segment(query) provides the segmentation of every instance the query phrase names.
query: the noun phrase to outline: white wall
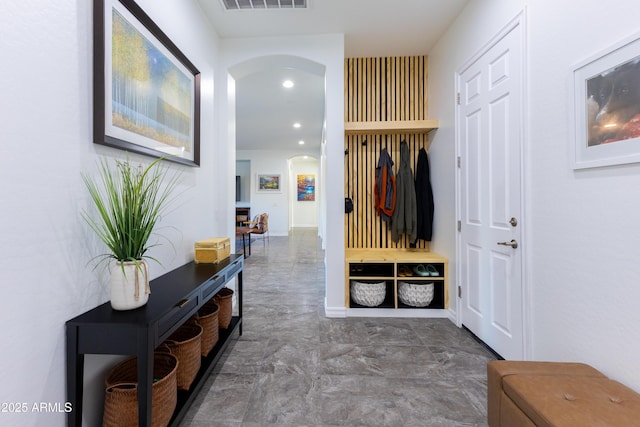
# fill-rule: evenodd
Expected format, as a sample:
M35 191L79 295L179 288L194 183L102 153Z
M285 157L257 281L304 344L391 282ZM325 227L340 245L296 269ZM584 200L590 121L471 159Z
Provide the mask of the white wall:
M318 160L309 156L297 157L290 159L289 165L291 200L291 218L290 223L292 227L318 227L318 213L321 187L320 189L319 168ZM297 201L297 175L315 175L315 196L313 201Z
M306 225L302 223L296 224L294 218L295 212L289 208L303 203L297 202L295 190L295 174L290 175L289 159L298 155L300 151L274 150L237 150L236 155L237 161L246 161L250 166L247 185L250 196L246 198L251 202L242 204L250 207L252 217L260 213L265 212L269 214L269 222L270 236L287 236L290 226L317 226L317 202L308 202L303 211L299 211L297 215L304 214L308 216L311 206L315 207L315 220ZM281 192L267 193L257 191L257 174L281 174ZM312 173L317 174L318 168L310 166L308 161L304 165L296 169L297 173Z
M125 152L92 144L92 1L76 1L14 0L0 3L0 47L5 65L0 68L0 185L0 308L3 324L0 340L4 343L0 368L0 402L65 402L65 321L108 300L105 275L93 270L89 262L101 249L79 214L90 203L79 174L93 171L99 157L124 158ZM198 239L224 233L228 221L232 228L233 186L232 181L233 167L229 167L227 148L217 142L214 102L214 70L216 62L216 35L211 31L195 1L171 0L162 2L139 0L138 2L202 72L202 113L201 168L172 165L172 169L184 171L180 197L173 211L165 217L160 225L172 244L152 249L151 254L162 262L162 266L151 264L151 276L155 277L192 259L193 242ZM0 424L28 426L65 425L65 413L4 414L0 414ZM88 357L87 370L88 382L99 388L105 368L100 357ZM86 425L99 425L101 407L89 407L85 414ZM134 161L148 162L150 158L130 154ZM88 405L101 404L99 397L89 398ZM213 186L214 182L228 182L228 186ZM205 46L201 40L212 40Z
M636 307L640 297L640 288L637 284L640 273L640 228L635 220L640 203L630 190L640 186L640 164L573 171L569 163L570 127L569 79L573 65L638 30L635 0L619 0L608 2L585 0L579 4L566 0L515 1L511 0L472 1L429 55L429 105L431 118L440 119L441 127L435 134L431 148L434 188L436 200L436 231L445 234L432 245L433 249L450 257L455 254L454 207L454 72L526 5L528 21L528 122L527 127L525 208L527 236L526 284L531 312L528 321L529 358L537 360L570 360L590 363L612 377L640 391L640 369L637 363L640 352L640 310Z
M248 160L251 166L248 178L249 198L248 196L250 211L252 217L264 212L269 213L269 234L272 236L284 236L288 235L288 202L289 204L288 170L286 153L284 153L274 150L267 151L263 150L238 150L236 153L237 160ZM281 192L257 192L257 174L279 174L281 177Z
M241 207L245 207L250 206L251 194L251 162L247 160L237 160L235 172L236 176L240 176L241 183L240 200L236 202L236 206Z

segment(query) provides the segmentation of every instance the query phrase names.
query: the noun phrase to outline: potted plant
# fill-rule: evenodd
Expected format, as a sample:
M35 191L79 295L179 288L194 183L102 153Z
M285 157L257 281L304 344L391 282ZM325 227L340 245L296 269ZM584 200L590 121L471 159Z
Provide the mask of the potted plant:
M106 160L101 160L97 179L83 173L82 177L97 211L95 219L86 210L82 212L83 218L107 247L110 252L96 256L99 264L106 263L106 267L113 267L111 261L115 260L115 268L111 268L110 286L111 304L115 310L131 310L146 304L150 293L148 273L147 259L157 260L149 256L148 251L154 244L150 245L149 240L156 225L169 202L171 193L175 190L179 177L177 173L169 176L167 167L162 164L163 158L158 158L146 167L139 165L133 167L129 161L115 160L115 166L110 166Z

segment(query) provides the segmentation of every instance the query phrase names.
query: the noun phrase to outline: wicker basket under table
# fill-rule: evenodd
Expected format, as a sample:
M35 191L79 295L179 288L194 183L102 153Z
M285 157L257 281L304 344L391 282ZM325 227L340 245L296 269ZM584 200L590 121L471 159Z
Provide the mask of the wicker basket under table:
M196 321L202 326L203 330L201 340L201 355L205 358L217 343L219 339L219 308L212 299L201 307L196 316Z
M231 323L232 317L232 299L234 292L231 288L224 287L214 296L213 300L218 306L220 311L218 315L219 327L223 329L227 329Z
M179 363L177 371L177 388L181 390L188 390L201 367L201 340L203 329L201 325L196 322L188 322L177 329L164 343L169 347L171 351L177 358Z
M103 421L103 427L138 427L138 401L137 358L133 357L125 360L112 368L105 378L106 389L105 394ZM177 358L172 354L156 352L154 358L152 393L152 427L167 426L177 405L177 386L176 377L178 362Z

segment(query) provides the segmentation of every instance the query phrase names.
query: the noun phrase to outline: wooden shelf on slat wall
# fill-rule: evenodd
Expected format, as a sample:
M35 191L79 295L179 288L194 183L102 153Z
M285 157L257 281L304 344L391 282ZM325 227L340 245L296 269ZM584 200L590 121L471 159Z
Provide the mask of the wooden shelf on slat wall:
M346 135L379 134L419 134L426 133L438 128L439 124L438 120L404 120L400 121L388 121L366 122L346 122L344 126Z

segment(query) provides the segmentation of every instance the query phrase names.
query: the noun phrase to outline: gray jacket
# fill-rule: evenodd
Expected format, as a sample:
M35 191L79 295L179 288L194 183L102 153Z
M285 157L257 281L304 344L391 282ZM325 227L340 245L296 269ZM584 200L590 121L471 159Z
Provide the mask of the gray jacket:
M410 158L408 144L403 140L400 145L400 164L396 176L396 206L392 216L391 227L392 240L396 243L400 240L401 235L406 232L410 239L410 243L415 243L417 238L417 205L416 200L415 185L410 163Z

